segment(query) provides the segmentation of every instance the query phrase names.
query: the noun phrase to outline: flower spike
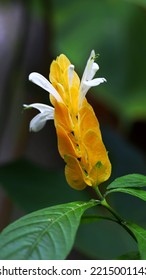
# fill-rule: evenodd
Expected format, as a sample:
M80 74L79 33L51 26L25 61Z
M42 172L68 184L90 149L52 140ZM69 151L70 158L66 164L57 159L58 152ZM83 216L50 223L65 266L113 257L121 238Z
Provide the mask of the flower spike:
M31 73L28 79L50 93L50 101L54 107L38 103L34 103L29 105L24 105L25 108L34 108L40 111L30 122L30 130L36 132L43 128L47 120L54 119L58 142L58 149L61 156L64 160L66 165L65 168L65 175L68 183L73 189L81 190L88 186L94 187L105 181L110 177L111 171L111 166L106 149L102 140L99 124L93 109L86 99L86 94L90 87L96 86L106 81L105 78L97 78L93 79L99 68L98 64L94 62L96 57L94 50L92 50L88 60L82 77L81 82L77 74L74 70L74 67L66 56L62 54L55 59L51 64L49 78L50 78L50 82L44 77L38 73Z

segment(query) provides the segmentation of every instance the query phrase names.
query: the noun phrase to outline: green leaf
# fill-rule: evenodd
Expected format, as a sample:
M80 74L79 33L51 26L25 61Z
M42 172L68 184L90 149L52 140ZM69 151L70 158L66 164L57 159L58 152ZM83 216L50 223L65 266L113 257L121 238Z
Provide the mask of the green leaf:
M118 257L117 259L120 260L140 260L141 259L140 256L139 252L130 252L128 253Z
M88 224L86 223L82 223L79 228L76 238L75 243L75 248L79 251L83 253L87 256L88 256L88 259L103 259L101 260L107 259L111 260L112 259L116 259L118 255L119 256L129 252L138 250L137 245L134 239L132 238L131 238L130 234L127 234L126 230L123 228L118 224L112 221L105 220L101 219L103 220L97 220L97 222ZM96 210L97 207L94 207L94 208L90 210ZM100 207L98 207L98 212L100 209ZM104 209L103 213L104 215L105 209L104 208L103 211Z
M40 259L65 259L69 253L73 245L77 229L78 229L81 217L85 210L98 204L98 201L92 200L88 202L75 202L54 206L34 212L25 216L13 223L3 230L0 236L0 259L20 259L18 260L27 259L31 260Z
M116 189L112 189L109 191L105 193L105 196L109 195L110 193L117 192L121 192L129 194L137 197L145 201L146 201L146 191L134 188L118 188Z
M106 220L115 222L115 220L110 217L97 215L95 214L89 214L91 215L87 214L89 215L83 215L81 218L81 223L84 224L88 223L95 222L103 220Z
M136 238L138 243L138 247L140 254L142 260L146 260L146 230L135 224L131 223L128 223L126 224L131 231L132 231Z
M120 188L135 188L142 187L146 186L146 176L145 176L141 174L127 174L129 175L125 175L121 177L115 179L107 188L107 189Z

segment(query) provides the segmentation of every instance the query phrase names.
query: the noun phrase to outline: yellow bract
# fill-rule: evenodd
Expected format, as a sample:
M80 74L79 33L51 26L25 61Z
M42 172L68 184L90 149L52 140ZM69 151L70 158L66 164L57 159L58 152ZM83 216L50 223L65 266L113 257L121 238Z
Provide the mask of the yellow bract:
M73 188L80 190L84 189L87 185L94 187L107 180L111 173L111 166L106 149L103 143L98 121L92 108L85 98L79 108L80 84L80 80L74 69L73 72L72 81L69 80L69 67L71 64L67 57L62 54L51 64L49 77L52 84L61 96L63 102L58 102L54 97L50 96L50 99L55 109L55 113L54 117L58 141L58 147L60 154L65 161L66 162L65 173L68 184Z
M53 61L50 68L50 73L49 78L52 84L56 89L62 98L65 104L69 107L71 103L70 111L74 111L75 114L76 113L77 113L78 100L79 96L78 97L80 82L80 80L78 76L74 70L74 73L73 74L72 85L69 85L68 68L71 64L67 57L65 55L61 54L56 60L57 61ZM52 102L53 104L54 106L54 102ZM75 112L74 110L75 110L77 111ZM52 101L52 96L51 99Z

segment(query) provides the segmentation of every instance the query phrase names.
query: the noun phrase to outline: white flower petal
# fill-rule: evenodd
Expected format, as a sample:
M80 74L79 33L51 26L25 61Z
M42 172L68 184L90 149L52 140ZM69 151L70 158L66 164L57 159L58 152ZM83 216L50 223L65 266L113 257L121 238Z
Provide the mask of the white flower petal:
M41 103L34 103L32 104L27 105L25 104L23 105L26 109L33 108L37 109L42 113L48 112L48 114L52 114L50 115L54 116L54 108L51 106L46 105Z
M58 102L62 102L63 104L63 101L59 94L49 81L43 76L41 74L34 72L29 75L29 80L37 85L41 87L52 95Z
M45 125L48 119L49 120L54 119L54 108L50 106L44 104L39 103L35 103L28 105L25 104L23 105L26 109L33 108L37 109L41 112L38 114L31 120L29 128L31 132L32 131L37 132L42 129Z
M29 127L30 131L37 132L41 130L45 125L48 119L48 117L45 113L43 114L44 113L40 113L38 114L31 120L30 125Z
M92 80L92 79L95 75L97 71L99 68L98 64L94 62L93 64L92 62L92 69L90 66L90 68L84 80L83 77L81 82L80 89L81 94L85 95L84 96L84 98L86 93L87 93L88 89L86 90L85 87L85 83L88 81ZM84 92L84 91L87 91L85 93Z
M92 65L92 67L89 74L88 75L87 79L85 80L90 80L94 77L96 73L99 69L99 65L98 64L94 62Z
M97 86L101 83L106 82L106 79L104 78L95 78L95 79L87 81L84 81L83 85L84 83L84 86L90 87Z
M89 78L91 74L90 74L92 70L95 58L95 52L96 51L92 50L88 60L84 71L83 74L81 81L81 86L82 84L82 82L85 80L89 80Z
M94 79L92 78L96 75L95 74L99 68L99 66L98 64L94 62L95 58L95 52L96 51L92 50L89 58L86 65L81 81L80 89L79 106L80 107L81 107L84 97L85 99L86 94L91 87L99 85L99 84L104 82L107 80L104 78L98 78Z
M74 73L74 65L70 64L72 65L69 65L68 69L68 73L69 85L71 87Z

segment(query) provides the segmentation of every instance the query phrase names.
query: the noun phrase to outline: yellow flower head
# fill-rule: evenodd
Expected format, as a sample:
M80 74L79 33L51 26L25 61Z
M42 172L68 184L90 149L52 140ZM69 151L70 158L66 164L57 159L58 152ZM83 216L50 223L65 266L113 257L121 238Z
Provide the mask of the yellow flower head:
M94 187L107 180L111 173L111 166L106 149L103 143L98 121L92 108L85 96L90 87L96 86L105 81L105 78L100 78L92 79L99 68L98 64L94 62L95 58L95 52L92 51L84 71L81 82L77 74L74 70L74 66L70 62L66 56L62 54L55 60L51 64L49 77L50 82L38 73L31 73L29 77L30 80L50 92L50 100L54 108L43 104L36 103L29 105L24 105L26 108L30 107L37 108L40 112L30 123L30 130L39 131L45 124L48 119L54 119L57 135L59 153L66 163L65 170L65 174L67 182L72 188L80 190L84 189L86 186L90 186Z

